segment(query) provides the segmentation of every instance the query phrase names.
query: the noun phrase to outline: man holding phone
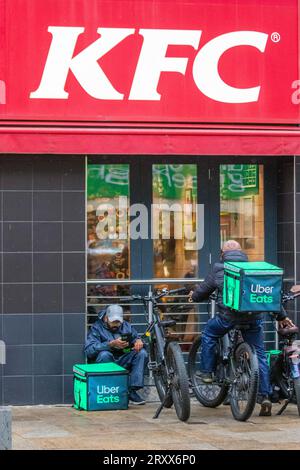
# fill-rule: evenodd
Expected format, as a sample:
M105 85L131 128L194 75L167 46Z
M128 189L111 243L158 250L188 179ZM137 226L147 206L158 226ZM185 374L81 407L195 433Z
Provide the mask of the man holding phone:
M138 405L145 404L145 402L136 391L144 387L144 373L148 360L148 355L143 342L140 338L135 328L123 318L123 308L119 305L114 304L109 306L104 310L99 313L98 318L91 328L88 335L85 346L85 353L88 358L98 363L105 362L114 362L130 371L129 380L130 390L129 399L130 403Z

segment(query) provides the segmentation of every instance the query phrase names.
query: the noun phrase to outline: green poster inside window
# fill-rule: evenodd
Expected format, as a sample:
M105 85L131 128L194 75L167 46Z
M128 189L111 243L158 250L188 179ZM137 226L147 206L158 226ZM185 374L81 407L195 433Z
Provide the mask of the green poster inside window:
M129 180L129 164L88 164L87 181L87 185L88 199L105 198L114 198L120 196L128 196Z
M221 193L221 199L236 199L247 196L257 195L259 192L259 169L257 164L237 164L235 165L221 165L220 169Z

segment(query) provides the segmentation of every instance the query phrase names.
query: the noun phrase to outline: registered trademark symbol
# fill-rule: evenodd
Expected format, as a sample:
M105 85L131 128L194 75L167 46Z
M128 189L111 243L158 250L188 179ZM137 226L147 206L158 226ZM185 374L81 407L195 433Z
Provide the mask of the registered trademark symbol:
M271 35L271 40L275 43L279 42L281 38L280 34L276 32L273 32Z

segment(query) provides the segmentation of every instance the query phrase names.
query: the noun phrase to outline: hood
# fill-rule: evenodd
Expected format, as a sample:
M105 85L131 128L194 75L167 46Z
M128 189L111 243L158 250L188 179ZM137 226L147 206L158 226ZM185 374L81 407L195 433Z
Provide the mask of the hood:
M248 261L248 257L243 251L237 250L232 250L224 252L222 259L224 262L227 261L234 261L239 262Z

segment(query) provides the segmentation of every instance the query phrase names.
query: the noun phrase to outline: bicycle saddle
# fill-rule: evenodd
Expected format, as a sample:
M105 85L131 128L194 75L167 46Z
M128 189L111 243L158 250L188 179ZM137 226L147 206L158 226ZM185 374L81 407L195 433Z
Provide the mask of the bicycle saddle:
M298 333L299 332L299 328L295 326L296 327L286 328L281 328L277 330L278 334L283 337L285 337L293 335Z

